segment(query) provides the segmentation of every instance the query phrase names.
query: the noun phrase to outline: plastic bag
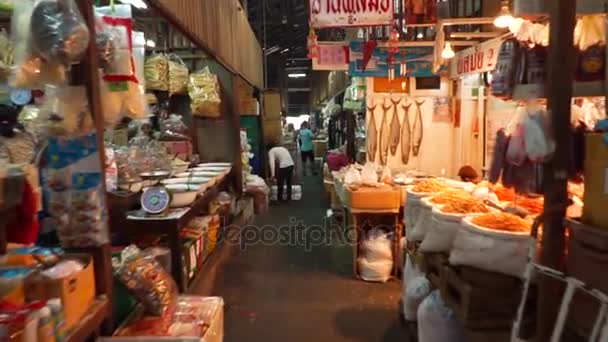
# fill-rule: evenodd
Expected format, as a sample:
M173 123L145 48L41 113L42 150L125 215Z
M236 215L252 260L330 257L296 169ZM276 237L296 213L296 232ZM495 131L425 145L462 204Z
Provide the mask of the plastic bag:
M94 130L94 126L89 106L85 87L81 86L69 87L63 87L47 86L45 92L45 101L40 111L40 116L44 123L48 134L52 136L77 136L86 134Z
M544 162L552 157L556 147L556 143L550 136L549 130L550 128L548 116L548 112L542 110L538 110L528 115L524 123L525 129L524 133L525 149L527 157L531 162L538 163Z
M390 235L382 231L378 230L373 230L369 232L370 237L366 239L362 242L361 248L367 260L372 263L382 261L393 260L392 241Z
M449 263L453 265L460 265L469 266L492 272L496 272L519 277L523 277L527 262L529 247L532 238L526 234L517 234L499 231L494 231L475 226L468 218L463 221L461 229L456 234L450 256Z
M138 83L133 56L133 23L130 5L114 5L113 8L104 7L96 8L97 13L101 14L101 19L105 25L104 33L110 36L114 46L114 57L104 70L104 80L112 82L120 82L129 81Z
M208 67L204 68L189 75L188 91L191 101L191 108L193 115L196 115L215 118L221 116L221 102L219 81L216 75L211 73Z
M188 89L188 76L189 72L188 68L180 57L174 54L170 54L168 57L168 90L170 94L183 94L187 93Z
M374 186L378 185L378 181L377 166L373 163L369 162L364 165L362 170L361 173L361 179L363 184L369 186Z
M153 256L149 255L144 252L139 252L125 258L117 270L118 279L127 287L144 306L147 313L154 316L161 316L172 315L175 309L177 303L178 291L176 284L172 278L156 260Z
M526 107L520 106L516 110L514 118L507 128L507 133L510 135L509 142L506 152L506 160L509 164L517 166L522 165L526 160L525 133L525 122L527 115Z
M58 85L66 84L67 80L66 71L66 66L62 64L60 60L47 60L35 51L32 45L32 17L36 1L20 1L16 3L11 20L11 36L14 43L14 56L15 64L10 82L11 86L18 88L43 89L47 84Z
M169 87L169 63L168 59L166 55L161 53L162 54L155 54L150 57L146 59L144 67L145 78L146 84L146 88L150 90L164 91L168 91Z
M181 141L190 139L189 134L189 130L183 121L180 115L171 114L168 119L163 120L161 123L161 134L159 140L164 141Z
M393 179L390 168L388 166L384 166L382 172L380 179L380 182L386 184L393 184Z
M577 22L574 33L574 42L579 48L582 51L586 50L590 47L596 45L605 45L606 41L605 24L605 15L585 15L580 17Z
M417 317L417 312L419 307L422 302L431 292L431 288L430 283L426 277L422 275L411 280L407 282L402 299L403 303L403 308L404 318L408 321L416 321ZM404 281L404 285L406 284Z
M32 50L48 61L55 61L66 66L68 66L79 61L82 57L85 51L88 46L90 37L88 28L76 4L73 0L38 0L35 3L31 19L31 38Z
M362 181L362 178L360 173L353 165L349 165L347 169L344 177L344 181L347 186L357 186L361 185Z
M393 266L393 260L385 260L381 261L371 262L364 257L357 258L357 260L359 267L360 275L363 280L373 282L385 282L389 280L392 272Z
M424 299L418 308L417 316L418 328L418 342L465 342L461 326L453 311L446 305L441 296L439 290L435 290L428 296Z

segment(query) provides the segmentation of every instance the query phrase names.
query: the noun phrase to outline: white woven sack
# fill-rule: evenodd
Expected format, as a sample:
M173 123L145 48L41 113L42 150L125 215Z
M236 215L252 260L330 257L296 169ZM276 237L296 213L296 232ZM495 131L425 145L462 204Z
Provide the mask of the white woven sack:
M431 293L431 287L430 283L426 277L423 275L413 279L406 284L404 282L404 288L402 296L404 318L409 321L416 321L418 308L422 301Z
M366 239L362 242L361 247L365 257L368 261L372 263L386 261L393 261L392 241L392 237L388 234L383 232L376 231L372 231L369 238Z
M421 252L449 252L452 246L453 241L461 225L461 221L465 214L458 214L442 213L440 208L434 207L432 210L430 226L428 226L428 230L419 248Z
M476 225L471 222L473 216L467 216L463 221L462 226L455 238L449 260L450 264L457 265L464 265L474 267L485 270L523 278L523 276L527 263L528 252L532 237L527 233L518 233L498 231L487 229Z
M432 223L431 219L432 217L432 210L434 206L430 201L431 197L427 197L422 199L421 201L418 219L414 224L414 228L411 234L411 239L414 241L423 241Z
M465 340L461 326L453 311L447 307L440 295L439 290L435 290L423 300L418 309L417 315L418 327L418 342L464 342Z
M406 231L406 238L410 241L414 241L409 237L413 231L416 221L418 217L421 204L422 197L417 193L411 192L411 186L406 189L407 196L404 210L404 220Z
M365 257L357 258L357 260L359 267L359 274L362 279L366 281L375 282L387 282L390 278L393 267L393 261L389 260L374 262L368 261Z

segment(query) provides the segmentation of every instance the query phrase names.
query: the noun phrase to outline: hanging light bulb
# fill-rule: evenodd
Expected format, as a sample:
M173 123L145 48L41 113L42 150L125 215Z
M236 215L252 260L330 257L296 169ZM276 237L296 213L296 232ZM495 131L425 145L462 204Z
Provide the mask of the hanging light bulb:
M496 27L501 28L508 28L511 24L513 22L514 18L510 12L509 9L509 1L507 0L503 0L500 12L493 22Z
M452 48L450 42L446 42L445 45L445 46L441 54L442 58L445 59L450 59L454 57L455 55L455 53Z

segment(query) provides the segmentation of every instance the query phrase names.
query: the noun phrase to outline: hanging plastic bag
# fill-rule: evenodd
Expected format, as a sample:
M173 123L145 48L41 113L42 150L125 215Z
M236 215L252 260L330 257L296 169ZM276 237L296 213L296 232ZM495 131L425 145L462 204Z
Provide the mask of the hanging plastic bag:
M552 157L556 147L555 141L550 136L550 126L548 116L548 112L541 110L537 110L527 116L524 126L525 126L524 139L527 158L532 162L537 163L541 163L546 161Z
M170 54L168 57L168 90L170 94L183 94L187 93L188 89L188 78L189 72L188 68L180 57L175 54Z
M206 67L189 75L188 92L191 99L191 108L193 115L216 118L221 116L221 102L219 81L216 75L212 74L208 67Z
M47 60L33 49L32 38L32 18L35 6L37 2L32 0L30 1L19 1L16 5L11 20L11 37L14 44L14 58L15 64L13 74L10 80L11 86L18 88L43 89L47 84L58 85L66 84L67 79L66 72L66 66L62 64L60 60Z
M527 115L526 108L520 105L516 110L514 118L508 126L506 131L510 136L509 143L506 152L506 161L512 165L518 166L523 164L526 160L525 139L525 128L524 124Z
M112 61L104 70L104 80L113 82L130 81L138 83L133 56L133 23L130 5L115 5L111 8L104 7L95 9L101 15L101 19L105 25L105 34L109 35L114 45L114 57Z
M133 43L132 48L133 59L135 70L135 74L137 81L141 88L145 90L145 73L144 69L145 59L145 51L146 41L144 32L134 31L132 33L132 39Z
M85 88L81 86L71 87L65 87L47 86L45 90L45 101L40 111L40 116L46 126L47 132L50 136L78 136L90 133L94 130L94 126L89 106Z
M68 66L79 61L88 47L90 36L88 28L76 4L73 0L38 0L35 3L31 19L31 38L32 50L48 61L55 61L66 66Z
M377 167L374 163L368 162L363 167L361 174L362 183L365 185L370 186L374 186L378 185L378 180Z
M393 179L390 168L388 166L384 166L382 172L380 179L380 182L386 184L393 184Z
M162 54L155 54L150 57L146 59L144 68L146 87L149 90L168 91L169 87L169 63L168 59L166 55L161 53Z

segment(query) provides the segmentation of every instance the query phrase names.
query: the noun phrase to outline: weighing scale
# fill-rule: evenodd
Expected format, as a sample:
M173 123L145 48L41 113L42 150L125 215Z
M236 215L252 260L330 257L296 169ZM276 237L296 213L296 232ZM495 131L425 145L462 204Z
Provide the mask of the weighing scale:
M145 188L141 196L140 203L143 210L148 216L159 216L164 214L167 210L171 202L171 194L164 186L160 184L161 180L169 177L170 173L163 171L156 171L152 172L141 173L140 176L144 181L153 181L154 183L152 186Z

